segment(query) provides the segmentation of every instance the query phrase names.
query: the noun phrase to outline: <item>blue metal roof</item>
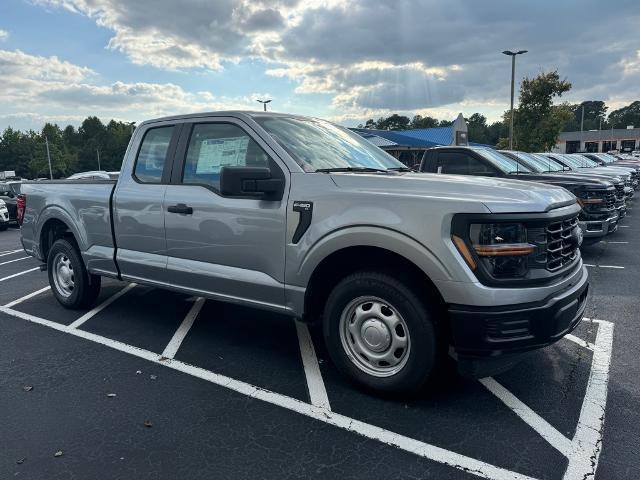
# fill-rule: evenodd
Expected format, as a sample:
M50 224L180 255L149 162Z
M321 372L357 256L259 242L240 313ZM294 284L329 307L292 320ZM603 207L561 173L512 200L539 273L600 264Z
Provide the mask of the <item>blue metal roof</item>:
M448 126L446 127L440 127L421 129L402 130L397 132L407 136L440 145L451 145L453 142L453 126Z
M404 134L405 131L394 131L371 129L350 128L351 130L366 138L368 136L373 135L384 138L393 142L402 147L407 147L428 148L442 144L436 143L428 140L414 137ZM450 145L450 142L446 143Z

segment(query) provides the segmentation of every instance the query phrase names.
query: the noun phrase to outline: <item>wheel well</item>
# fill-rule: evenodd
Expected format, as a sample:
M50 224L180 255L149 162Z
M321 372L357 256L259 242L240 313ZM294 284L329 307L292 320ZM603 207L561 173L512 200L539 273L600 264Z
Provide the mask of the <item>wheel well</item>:
M56 219L49 219L44 223L40 236L40 240L41 252L44 260L46 261L49 250L55 241L61 238L65 238L69 240L74 244L77 245L76 240L72 232L66 224L60 220Z
M444 302L437 288L424 272L413 263L404 257L389 250L378 247L364 246L353 246L336 251L323 260L315 269L310 279L305 296L305 320L312 323L321 318L326 301L333 287L343 278L357 271L364 270L374 270L386 272L404 280L419 293L424 292L425 296L435 303L438 309L444 309Z

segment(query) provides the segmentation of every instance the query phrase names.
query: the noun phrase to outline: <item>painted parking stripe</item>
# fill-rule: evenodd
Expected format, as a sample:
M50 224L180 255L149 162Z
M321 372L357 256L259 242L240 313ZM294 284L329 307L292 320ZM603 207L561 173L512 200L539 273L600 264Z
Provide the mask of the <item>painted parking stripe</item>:
M571 441L563 435L556 429L492 377L489 377L478 380L484 386L500 400L511 410L526 423L530 426L552 446L566 457L571 454L573 447Z
M569 459L569 463L563 479L568 480L577 480L595 476L601 451L608 389L609 373L613 340L613 333L614 323L602 320L591 320L599 324L594 347L591 369L578 423L572 443L574 448Z
M134 282L125 287L117 293L108 298L104 301L66 327L65 328L69 330L74 330L76 329L91 318L136 286Z
M627 244L630 242L626 241L607 241L604 243L611 244Z
M50 290L50 286L47 286L43 288L31 293L17 299L5 305L4 306L8 308L11 308L17 305L46 291Z
M629 226L627 225L618 225L619 228L629 228Z
M161 356L165 358L173 359L175 356L179 348L201 310L205 302L205 298L198 297L173 336L165 348Z
M398 434L388 430L306 403L294 398L267 390L211 371L175 360L162 361L157 353L142 349L80 329L69 329L63 325L44 319L5 307L0 307L0 312L82 338L201 379L236 392L298 413L319 421L408 452L424 458L438 462L480 477L495 480L535 480L528 476L486 463L476 459Z
M330 404L325 386L322 377L314 346L307 325L299 321L295 321L296 328L303 365L311 404L318 407L330 410Z
M0 282L10 279L35 271L40 270L40 267L37 267L30 269L20 272L1 278L0 277Z
M597 268L602 268L621 269L625 269L625 267L623 266L602 265L600 265L586 264L585 262L584 266L588 267Z
M564 338L573 342L583 347L593 351L595 347L593 344L585 340L571 334L567 334Z
M33 257L26 256L24 257L22 257L15 259L10 260L3 262L0 263L0 266L11 263L27 259L31 258Z
M0 253L0 257L9 255L14 254L20 252L24 252L24 249L19 249L15 250L7 251Z

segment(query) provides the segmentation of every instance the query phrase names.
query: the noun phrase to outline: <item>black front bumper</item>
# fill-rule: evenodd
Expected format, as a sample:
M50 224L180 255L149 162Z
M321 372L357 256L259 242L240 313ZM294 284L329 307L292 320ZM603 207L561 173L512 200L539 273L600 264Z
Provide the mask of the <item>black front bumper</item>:
M487 376L473 372L483 366L496 366L498 370L504 370L503 365L511 365L522 353L544 347L555 342L574 329L581 321L586 305L588 290L588 280L584 272L583 276L578 283L544 301L524 304L493 307L478 307L459 305L449 305L449 312L452 334L452 343L461 364L461 372L473 376ZM496 373L492 371L487 375Z

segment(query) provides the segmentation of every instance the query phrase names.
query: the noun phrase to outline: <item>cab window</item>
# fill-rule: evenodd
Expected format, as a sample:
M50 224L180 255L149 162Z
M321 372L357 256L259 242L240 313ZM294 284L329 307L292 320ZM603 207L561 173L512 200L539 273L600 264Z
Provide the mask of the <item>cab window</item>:
M136 161L134 172L135 179L142 183L161 183L170 143L172 137L174 126L154 128L146 132L141 145Z
M255 141L245 132L237 126L229 123L194 124L187 151L182 180L183 184L195 184L208 186L219 192L220 176L220 171L223 166L231 166L269 167L269 157Z
M484 175L493 173L492 169L479 160L468 154L463 152L438 152L438 169L439 173L448 174L477 175Z

